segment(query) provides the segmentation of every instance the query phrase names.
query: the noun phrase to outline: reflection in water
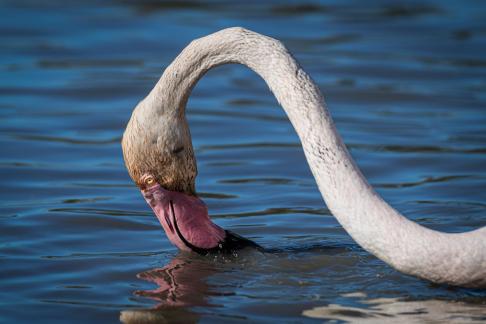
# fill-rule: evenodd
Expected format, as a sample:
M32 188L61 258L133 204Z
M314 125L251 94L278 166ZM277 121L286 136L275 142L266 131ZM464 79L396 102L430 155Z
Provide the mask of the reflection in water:
M332 304L303 311L303 315L307 317L348 322L371 323L389 323L398 320L408 323L422 323L426 322L435 323L466 323L486 321L486 308L483 301L478 304L435 299L414 301L401 300L397 298L377 298L379 299L359 300L363 307L355 307ZM343 297L363 299L366 295L358 292L345 295Z
M166 266L145 271L137 274L137 278L148 281L157 285L155 289L134 291L135 295L151 299L156 302L155 306L145 309L133 309L123 310L120 315L120 319L123 323L198 322L201 314L191 310L195 307L205 307L207 316L207 308L222 307L223 303L212 303L210 299L214 298L238 295L236 291L244 283L248 285L248 281L255 281L261 274L264 278L262 284L279 281L283 289L290 288L295 294L295 288L302 285L302 280L298 283L289 275L289 271L299 269L310 272L323 268L331 271L329 267L342 255L349 252L350 246L329 244L323 245L314 244L304 246L266 249L265 252L250 248L244 249L234 254L217 254L202 256L191 253L181 252ZM237 275L243 281L238 285L238 280L231 275L235 269L245 269L248 277ZM255 310L259 308L266 300L256 301L260 298L248 292L245 296L256 302ZM319 254L319 258L307 258L313 254ZM217 280L212 283L208 279L217 276ZM240 320L245 316L238 316Z
M330 303L324 306L317 306L313 301L307 302L303 312L297 298L293 304L274 304L272 293L265 288L278 282L282 294L298 296L307 288L325 285L325 281L314 282L301 280L297 281L291 275L297 270L305 277L314 277L335 272L345 273L347 269L353 268L356 264L349 264L344 267L335 268L336 264L341 263L344 256L348 259L359 257L349 246L332 246L326 245L301 248L270 249L263 253L255 253L251 250L232 256L202 256L181 252L166 267L153 269L137 274L138 278L156 284L155 289L135 291L135 295L155 300L155 305L145 309L129 309L121 312L120 319L123 323L197 322L211 315L223 312L227 305L221 302L221 297L233 297L248 298L242 311L258 314L262 312L271 317L285 310L298 309L304 317L342 322L377 323L399 322L414 323L465 323L486 321L486 310L484 298L473 294L466 294L459 298L448 299L439 293L419 300L396 298L397 294L392 292L386 298L370 298L363 292L342 293L338 299L339 303ZM320 295L324 300L328 291L341 288L346 285L341 281L335 280ZM240 268L237 272L240 280L235 280L234 273L235 268ZM273 305L275 314L269 307L262 309L262 305ZM244 293L240 290L243 286L250 289ZM242 268L247 274L246 278L241 276ZM227 320L235 314L225 314ZM244 316L238 316L237 319L249 319ZM380 291L379 285L373 290Z
M162 268L157 268L137 274L138 278L155 283L158 287L152 290L140 290L135 292L136 295L146 297L154 300L158 303L151 309L127 310L121 312L120 319L123 323L160 322L179 320L183 319L184 322L193 322L198 320L199 316L195 312L190 311L189 307L198 306L208 307L212 306L207 299L207 295L211 295L210 287L206 279L217 272L217 262L210 262L205 258L180 252L169 264Z

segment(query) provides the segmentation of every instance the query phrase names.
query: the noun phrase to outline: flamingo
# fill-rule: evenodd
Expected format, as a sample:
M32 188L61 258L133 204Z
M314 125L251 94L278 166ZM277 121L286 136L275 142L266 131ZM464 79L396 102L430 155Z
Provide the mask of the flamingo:
M240 27L226 29L192 41L166 69L153 89L134 109L122 139L123 155L129 174L156 215L171 242L181 249L202 254L213 251L229 251L247 246L260 247L255 243L223 229L210 220L206 205L196 196L195 185L197 170L190 132L185 114L186 104L193 88L200 78L211 68L230 63L242 64L254 71L265 81L286 113L302 144L305 156L325 202L333 215L352 238L367 251L401 272L438 283L477 288L486 288L486 227L463 233L444 233L427 228L409 220L388 204L370 185L351 156L336 128L319 88L280 41Z

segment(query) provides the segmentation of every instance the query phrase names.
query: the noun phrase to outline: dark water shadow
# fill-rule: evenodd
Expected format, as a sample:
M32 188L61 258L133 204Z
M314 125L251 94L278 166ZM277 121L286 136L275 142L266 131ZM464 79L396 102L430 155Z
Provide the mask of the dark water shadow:
M331 243L327 244L317 243L315 244L310 244L291 246L279 247L267 248L264 250L264 254L269 255L282 256L287 255L300 254L304 254L308 253L313 254L323 254L331 256L333 255L342 254L352 251L364 251L359 245L355 244L336 244Z

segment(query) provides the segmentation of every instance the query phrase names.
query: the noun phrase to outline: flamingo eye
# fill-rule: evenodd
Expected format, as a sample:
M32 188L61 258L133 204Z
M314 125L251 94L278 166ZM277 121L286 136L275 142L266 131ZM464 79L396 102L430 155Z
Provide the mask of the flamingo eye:
M184 150L184 146L179 146L181 147L178 147L173 150L172 151L173 154L177 154L183 151Z
M145 182L146 185L153 185L155 183L155 179L151 176L150 176L146 178L144 182Z

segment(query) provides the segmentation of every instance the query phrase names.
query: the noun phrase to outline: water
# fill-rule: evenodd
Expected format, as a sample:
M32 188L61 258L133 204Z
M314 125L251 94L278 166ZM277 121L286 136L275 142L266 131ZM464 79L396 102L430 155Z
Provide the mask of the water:
M242 66L226 66L210 71L197 86L190 100L188 112L199 168L197 187L216 223L276 251L265 256L250 252L231 257L213 259L179 253L167 240L160 226L128 176L121 157L120 138L134 105L149 92L165 67L190 40L226 27L240 25L283 40L322 89L338 128L364 174L387 201L410 218L426 226L451 233L486 226L486 5L478 1L436 1L413 2L357 1L314 2L280 1L231 5L226 3L132 1L80 2L1 1L0 8L0 182L0 322L109 322L141 320L198 321L204 322L277 321L320 322L324 319L351 320L400 320L408 322L424 320L471 321L486 318L486 292L435 285L399 273L358 247L348 236L325 207L308 168L295 132L261 79Z

